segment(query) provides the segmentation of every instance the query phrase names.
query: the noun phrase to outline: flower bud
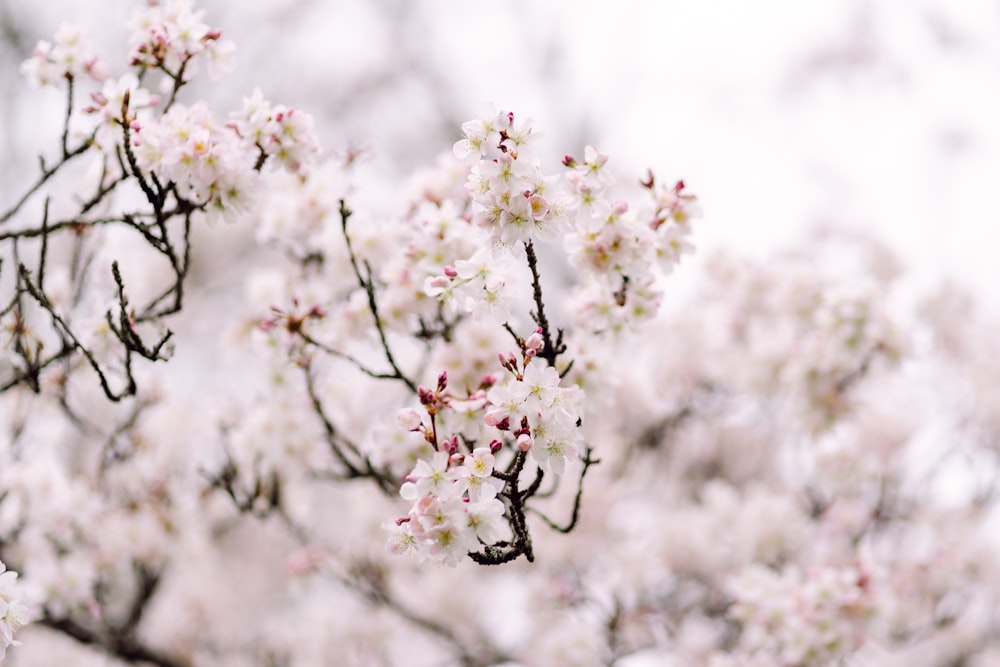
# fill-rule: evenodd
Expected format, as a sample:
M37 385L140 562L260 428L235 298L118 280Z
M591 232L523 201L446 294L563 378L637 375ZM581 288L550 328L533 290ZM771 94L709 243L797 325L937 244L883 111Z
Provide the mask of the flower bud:
M526 350L533 356L542 350L544 344L544 340L540 329L537 330L526 339L525 344Z
M422 386L418 386L418 396L419 400L422 405L426 405L431 404L434 400L434 393Z

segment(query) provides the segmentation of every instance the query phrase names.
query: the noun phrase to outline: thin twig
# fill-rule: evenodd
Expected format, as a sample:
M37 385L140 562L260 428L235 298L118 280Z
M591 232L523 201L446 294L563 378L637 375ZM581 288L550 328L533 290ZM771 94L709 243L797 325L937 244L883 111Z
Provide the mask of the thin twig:
M555 367L557 357L565 351L565 347L562 343L562 336L560 331L557 341L553 343L551 329L545 311L541 284L537 264L537 259L532 241L529 239L525 244L528 264L532 277L533 298L535 305L535 309L531 314L535 322L541 329L544 344L544 348L539 354L550 366Z
M323 425L327 442L334 455L346 470L344 474L345 479L371 478L376 481L380 489L388 496L393 496L398 488L387 471L376 469L368 456L362 454L359 447L349 440L340 435L324 408L316 390L314 378L309 364L303 364L303 369L307 392L314 410ZM350 460L342 447L346 448L361 463L356 463Z
M542 519L549 527L558 532L566 534L572 531L575 527L579 520L583 489L583 485L584 479L589 469L593 465L598 464L600 460L591 458L592 448L588 447L582 459L583 465L578 482L578 488L575 497L571 517L569 523L564 526L560 526L554 522L542 513L534 508L530 507L526 509Z
M392 378L403 382L413 394L417 394L417 385L405 375L399 367L391 351L378 311L377 302L371 268L368 262L364 262L365 271L366 275L362 275L350 237L347 230L348 219L353 214L346 206L345 200L341 199L339 203L339 212L341 217L342 229L349 255L350 262L359 285L366 292L369 308L374 320L377 332L387 361L394 371Z

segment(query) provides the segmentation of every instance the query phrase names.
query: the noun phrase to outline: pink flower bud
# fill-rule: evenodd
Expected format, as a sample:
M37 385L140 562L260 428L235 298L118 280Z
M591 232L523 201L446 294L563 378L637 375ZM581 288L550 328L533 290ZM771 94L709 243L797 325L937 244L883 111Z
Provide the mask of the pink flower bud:
M458 274L454 267L450 266L444 266L444 272L447 277L452 279L457 278Z
M521 451L526 452L530 450L533 444L531 436L527 434L521 434L517 439L517 446Z
M513 354L509 354L505 355L502 353L498 355L500 363L504 368L513 373L516 373L516 360Z
M503 416L503 411L499 409L495 409L487 412L484 417L484 422L489 426L491 426L500 430L508 430L510 421L508 416Z
M648 189L653 189L655 182L655 177L651 169L647 169L647 179L639 181L642 186Z
M540 331L537 331L532 334L526 339L525 344L527 351L533 356L539 352L540 352L544 344L544 340Z

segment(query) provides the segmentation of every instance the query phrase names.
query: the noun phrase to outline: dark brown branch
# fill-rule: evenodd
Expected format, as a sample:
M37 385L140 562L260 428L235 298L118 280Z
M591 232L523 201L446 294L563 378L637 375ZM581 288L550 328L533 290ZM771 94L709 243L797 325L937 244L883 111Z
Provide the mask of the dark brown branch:
M578 482L578 488L575 497L570 520L568 524L564 526L560 526L554 522L541 512L533 508L526 509L542 519L549 527L558 532L567 534L573 530L578 522L579 518L582 498L584 479L590 467L600 462L598 459L591 458L592 448L588 447L582 459L583 465Z
M42 235L38 266L38 286L40 290L44 291L44 283L45 271L48 248L49 231L48 224L50 198L46 197L43 208L42 227Z
M390 373L386 372L379 372L369 368L360 361L351 355L334 349L319 341L300 329L296 333L302 340L329 355L346 361L350 363L361 372L375 379L399 379L398 375L394 372Z
M67 84L67 101L60 144L62 158L65 158L69 153L68 144L70 121L72 115L74 99L74 78L72 74L66 74Z
M504 487L498 496L505 501L506 509L505 515L513 535L513 542L502 542L492 545L484 545L481 551L468 553L469 557L479 565L497 565L513 561L522 555L530 562L534 561L533 547L525 516L525 493L518 490L518 481L527 459L527 453L519 449L505 472L493 470L493 476L504 481Z
M369 308L374 320L377 332L387 361L394 371L392 378L403 382L413 394L417 394L417 385L405 375L399 367L391 351L381 319L378 312L377 302L371 268L367 261L364 262L365 271L366 275L362 275L357 258L347 228L348 220L352 213L346 206L345 200L341 199L339 203L339 211L341 219L342 229L349 255L350 262L359 285L366 292Z
M524 244L527 255L528 264L532 277L533 298L535 305L535 309L531 314L532 318L541 329L544 345L544 349L538 354L551 366L555 366L557 357L565 351L565 346L562 342L562 332L560 331L554 344L550 326L545 311L541 284L537 266L537 259L532 241L530 240Z
M70 348L80 350L98 376L101 385L107 398L113 402L117 402L127 396L134 395L137 389L134 379L131 374L129 351L126 347L126 387L120 392L116 392L111 389L107 376L91 350L82 344L67 322L57 313L45 294L40 291L32 282L29 270L22 263L19 268L21 281L25 291L47 312L61 334L73 342ZM32 388L38 392L37 384Z
M182 257L178 258L176 251L170 240L165 223L157 223L161 230L163 247L162 252L168 259L174 274L174 282L147 305L136 317L136 323L158 320L181 311L183 306L184 290L184 283L190 267L190 255L191 247L190 238L192 209L184 213L183 251ZM173 300L171 304L163 308L157 309L160 304L172 296Z
M346 470L341 476L345 479L371 478L376 482L382 492L391 497L398 491L398 483L393 480L389 471L376 469L369 457L365 456L354 443L340 435L327 413L316 391L314 379L309 364L303 364L303 369L307 391L314 411L323 425L327 443L336 458ZM361 463L355 463L348 458L345 448Z
M76 219L65 220L37 227L28 228L0 233L0 242L20 238L24 239L42 237L68 229L77 232L93 227L110 224L125 224L134 228L138 226L130 216L103 218L87 221Z
M110 310L105 314L109 327L124 346L126 354L126 368L130 375L130 354L134 352L146 359L152 361L167 360L160 354L174 333L168 330L163 337L150 348L148 348L135 329L135 323L129 312L129 302L126 296L124 284L117 261L112 263L112 272L118 291L119 318L116 326Z
M126 91L123 101L121 112L122 116L119 122L122 128L123 136L123 148L131 174L136 180L147 200L157 213L157 222L162 221L162 213L164 201L162 189L158 194L154 192L144 176L138 165L137 160L131 145L131 127L128 115L130 97Z
M189 55L182 60L177 72L174 73L164 66L165 64L161 59L159 63L160 68L173 82L173 87L169 98L163 110L164 113L168 112L175 102L180 88L187 83L183 78L188 64L193 56Z
M27 190L17 202L0 217L0 224L3 224L15 216L29 199L57 173L63 166L74 158L86 152L90 147L90 139L67 154L56 164L50 168L42 167L42 173L38 180Z
M65 345L57 352L43 361L38 361L32 365L18 373L2 384L0 384L0 394L20 384L27 383L33 388L37 387L37 382L41 372L53 364L70 356L76 348L71 345Z
M86 140L79 146L72 150L68 149L69 126L73 108L73 76L67 76L68 84L66 109L61 138L61 154L59 162L50 168L46 167L44 159L40 158L39 162L42 173L39 178L10 209L0 216L0 224L5 223L15 215L31 197L36 192L69 161L87 151L93 143L93 135Z

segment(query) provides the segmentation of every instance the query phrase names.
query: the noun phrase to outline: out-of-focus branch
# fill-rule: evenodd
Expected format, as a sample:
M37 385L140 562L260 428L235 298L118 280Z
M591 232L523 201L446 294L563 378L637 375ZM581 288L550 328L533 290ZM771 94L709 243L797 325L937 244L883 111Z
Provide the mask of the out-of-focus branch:
M401 381L413 394L417 394L417 387L414 381L407 377L399 367L390 348L382 322L379 314L374 282L371 268L367 261L364 262L365 274L363 275L347 229L348 220L353 213L347 208L345 200L341 199L339 203L339 212L341 219L342 232L346 242L350 260L356 279L360 287L365 291L370 311L373 317L376 329L387 361L393 370L392 378Z

